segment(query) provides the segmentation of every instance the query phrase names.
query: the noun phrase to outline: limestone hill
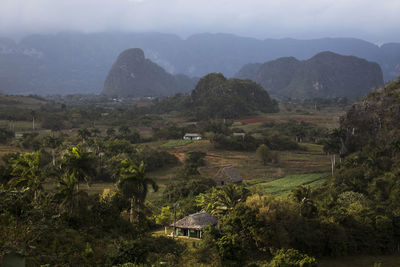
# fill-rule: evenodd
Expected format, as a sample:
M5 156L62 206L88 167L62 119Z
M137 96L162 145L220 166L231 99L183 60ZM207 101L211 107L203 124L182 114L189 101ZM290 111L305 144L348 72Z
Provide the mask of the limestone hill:
M137 47L132 49L128 49L121 53L109 72L104 84L104 88L102 94L110 96L129 97L162 96L166 96L181 92L188 92L193 89L195 82L194 80L184 75L172 75L168 73L162 68L148 59L146 59L143 51Z
M300 61L293 57L286 57L282 58L262 64L249 64L244 66L235 76L242 79L247 78L258 83L266 89L271 95L279 97L304 98L309 98L320 97L327 98L342 97L355 98L360 97L368 93L373 88L381 87L384 84L381 67L376 63L370 62L363 59L352 56L344 56L330 52L321 52L310 59L305 61Z

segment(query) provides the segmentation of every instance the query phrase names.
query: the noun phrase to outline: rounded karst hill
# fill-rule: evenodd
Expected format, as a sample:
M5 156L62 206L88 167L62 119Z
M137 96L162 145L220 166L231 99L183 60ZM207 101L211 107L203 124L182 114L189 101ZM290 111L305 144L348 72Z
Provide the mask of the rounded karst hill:
M283 98L289 97L298 99L319 97L326 98L345 97L353 99L360 97L370 92L372 88L379 88L384 84L382 71L380 67L377 63L368 61L357 57L340 55L329 51L325 51L317 54L308 60L300 61L292 57L285 57L281 58L261 64L250 64L243 66L236 76L242 78L249 78L263 86L272 96Z
M232 79L227 79L220 73L212 73L201 78L192 92L191 97L192 103L198 114L205 118L235 118L246 115L254 114L258 112L278 112L278 106L276 101L270 98L269 94L258 84L250 80Z
M110 96L127 97L165 96L167 96L179 92L186 92L191 90L192 86L186 81L191 79L189 77L183 80L181 76L175 76L166 72L165 70L145 57L143 50L137 48L133 48L124 51L120 54L109 72L104 84L104 88L102 94Z

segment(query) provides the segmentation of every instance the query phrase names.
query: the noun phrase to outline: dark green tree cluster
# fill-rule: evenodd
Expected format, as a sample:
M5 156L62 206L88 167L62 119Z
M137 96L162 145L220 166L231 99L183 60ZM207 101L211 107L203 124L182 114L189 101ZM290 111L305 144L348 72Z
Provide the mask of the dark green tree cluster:
M114 175L117 180L115 189L91 196L79 184L83 181L89 185L94 176L93 153L74 147L64 153L59 165L52 168L45 168L52 163L42 158L40 152L20 154L9 158L5 166L9 169L9 179L3 180L0 189L0 262L6 254L16 253L26 258L29 265L40 265L93 266L97 265L110 266L114 264L149 264L165 260L171 263L177 262L184 248L173 240L162 238L154 238L146 234L151 223L143 213L148 212L145 203L149 185L156 189L155 183L145 175L144 162L137 166L126 160L121 162L118 170ZM124 210L129 210L131 223L124 217Z
M275 112L279 111L277 102L271 99L266 91L259 85L249 80L231 79L226 79L221 73L211 73L200 79L195 88L191 93L192 109L196 118L201 120L213 118L224 118L228 119L253 114L256 112Z

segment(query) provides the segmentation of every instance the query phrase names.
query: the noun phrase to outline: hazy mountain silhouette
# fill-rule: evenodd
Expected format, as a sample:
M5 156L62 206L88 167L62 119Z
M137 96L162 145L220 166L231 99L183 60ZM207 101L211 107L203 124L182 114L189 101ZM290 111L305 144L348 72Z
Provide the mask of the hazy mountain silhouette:
M196 81L184 75L175 76L168 73L162 68L145 57L143 50L136 48L128 49L121 53L109 72L104 84L104 88L102 94L111 96L128 97L161 96L166 96L181 92L190 92L194 87Z
M236 36L227 34L196 34L184 40L175 35L156 33L95 33L91 34L71 33L62 33L51 35L34 35L26 37L17 43L9 39L0 39L0 92L13 93L61 94L72 93L100 93L106 76L115 60L121 52L132 47L141 48L149 59L163 68L168 72L174 74L180 73L195 77L200 77L212 72L220 72L231 78L244 64L269 61L282 57L293 56L300 60L307 59L322 51L330 51L344 55L352 55L379 63L383 71L385 81L400 76L400 43L386 44L380 47L371 43L359 39L343 38L329 38L310 40L280 39L271 39L261 40Z
M304 98L325 97L329 98L340 97L356 98L365 95L370 92L371 88L377 88L383 85L383 80L381 68L377 63L371 62L352 56L344 56L330 52L322 52L305 61L300 61L293 57L285 57L262 64L246 64L235 76L242 79L248 78L262 85L271 95L281 97Z

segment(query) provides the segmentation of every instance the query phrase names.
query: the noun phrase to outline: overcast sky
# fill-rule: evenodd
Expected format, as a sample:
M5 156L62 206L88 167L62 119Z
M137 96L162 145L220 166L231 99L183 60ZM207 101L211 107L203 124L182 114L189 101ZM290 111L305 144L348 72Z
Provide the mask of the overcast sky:
M380 44L386 42L400 42L400 0L244 0L0 0L0 36L17 36L23 34L68 31L94 32L115 30L141 32L146 31L152 31L174 33L184 37L194 33L211 32L223 32L264 39L269 38L283 38L288 37L304 39L326 37L353 37L360 38Z

